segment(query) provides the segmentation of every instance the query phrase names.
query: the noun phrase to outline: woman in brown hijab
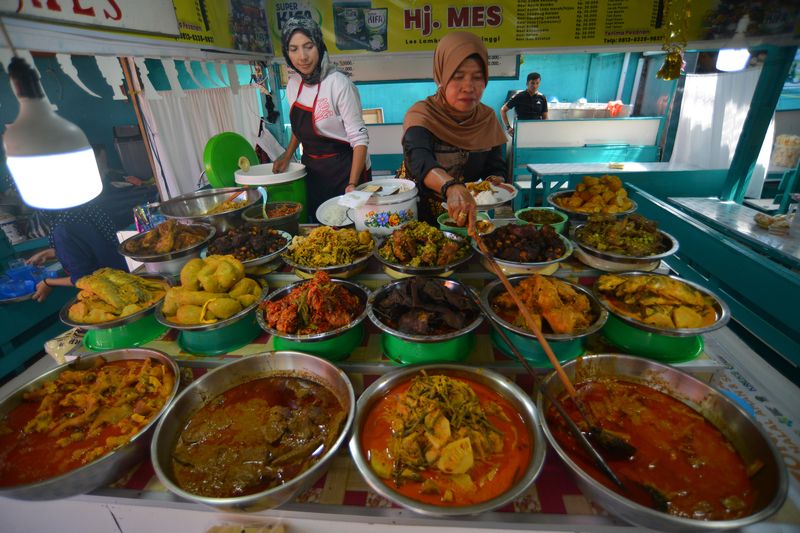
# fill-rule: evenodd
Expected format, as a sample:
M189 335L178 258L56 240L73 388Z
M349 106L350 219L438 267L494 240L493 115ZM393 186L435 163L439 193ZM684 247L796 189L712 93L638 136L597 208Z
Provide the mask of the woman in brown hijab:
M404 131L403 140L404 160L407 176L415 180L420 190L419 219L432 223L443 210L441 202L446 201L449 215L459 226L474 225L476 214L476 205L473 197L463 183L486 178L496 184L504 182L506 163L502 155L502 148L507 138L493 110L480 102L488 80L488 52L480 38L467 32L451 32L440 41L435 51L433 71L438 90L435 94L414 104L406 114L403 125Z

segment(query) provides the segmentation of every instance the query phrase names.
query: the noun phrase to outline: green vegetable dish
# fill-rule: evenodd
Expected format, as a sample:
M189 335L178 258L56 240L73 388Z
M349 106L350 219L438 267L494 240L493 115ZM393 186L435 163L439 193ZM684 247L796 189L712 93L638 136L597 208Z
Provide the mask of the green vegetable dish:
M600 251L634 257L645 257L665 252L668 248L655 222L637 214L633 214L618 220L599 218L591 218L587 223L576 230L575 238L579 243Z
M467 256L470 251L469 245L464 241L457 241L450 239L440 230L431 226L424 222L410 221L401 228L393 232L385 241L379 250L380 256L389 262L413 267L436 266L444 266L455 262Z

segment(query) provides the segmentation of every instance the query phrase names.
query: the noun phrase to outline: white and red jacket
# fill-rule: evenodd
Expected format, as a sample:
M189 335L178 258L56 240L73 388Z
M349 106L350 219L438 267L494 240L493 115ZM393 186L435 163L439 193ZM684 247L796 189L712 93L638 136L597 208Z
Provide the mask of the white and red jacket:
M286 93L290 109L296 103L307 108L313 108L314 126L319 135L349 143L352 148L361 145L368 146L369 142L368 132L362 116L362 107L358 90L346 75L338 71L334 71L326 76L318 85L304 85L300 91L301 77L292 72L287 83ZM370 158L367 153L365 169L371 168Z

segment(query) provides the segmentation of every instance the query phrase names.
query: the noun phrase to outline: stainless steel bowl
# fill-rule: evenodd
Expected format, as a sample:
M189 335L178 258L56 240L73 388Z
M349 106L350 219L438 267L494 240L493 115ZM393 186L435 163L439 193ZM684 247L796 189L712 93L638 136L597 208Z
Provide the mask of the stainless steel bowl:
M244 357L211 371L187 387L170 406L157 426L150 448L153 465L159 480L172 492L182 498L224 510L237 511L257 511L275 507L288 501L314 484L324 473L346 440L355 416L355 395L351 384L344 372L325 360L304 353L288 351L276 351ZM325 386L336 396L347 413L347 417L339 435L331 448L311 468L285 483L274 488L247 496L224 498L205 497L187 492L176 484L171 465L171 455L180 434L192 415L212 399L237 385L277 373L294 373L313 380Z
M387 260L380 255L380 250L391 236L391 235L381 241L375 249L373 253L377 260L387 267L401 273L411 275L417 275L436 276L455 269L468 261L472 258L472 251L470 251L462 258L450 263L444 265L430 266L417 266L405 265ZM454 241L460 245L464 245L468 242L465 237L450 232L442 231L443 235L449 240Z
M250 305L244 308L239 312L226 319L207 324L181 324L173 322L167 319L163 312L163 298L158 304L155 309L155 318L161 324L170 328L182 331L210 331L220 329L245 319L263 300L269 289L263 288L261 294L258 299Z
M241 261L241 262L245 269L265 264L277 259L288 247L292 240L292 236L285 231L280 230L276 230L280 236L284 238L286 242L276 251L257 258ZM224 235L220 235L220 238Z
M167 218L173 218L190 223L201 222L213 225L218 232L223 232L229 228L243 224L241 216L244 211L260 199L260 192L255 188L230 187L200 190L173 198L157 205L159 212ZM229 200L236 191L241 192L235 199L236 201L245 200L245 204L239 208L217 214L207 215L208 211L225 201Z
M604 262L619 266L621 268L635 269L640 265L648 265L666 258L674 254L678 251L679 247L678 241L671 235L663 231L659 230L661 246L665 251L659 253L646 256L635 256L603 251L582 242L579 237L579 232L586 224L580 224L575 226L571 234L572 240L578 250L582 253Z
M571 196L576 190L559 190L548 195L547 200L549 205L568 214L570 220L577 220L586 221L593 213L587 213L574 210L557 204L555 200L567 196ZM632 207L629 209L621 212L609 214L617 219L635 212L638 206L636 202L631 198Z
M268 326L264 315L267 310L258 310L256 319L263 330L277 337L296 342L315 342L333 338L347 331L361 323L367 315L367 303L371 292L364 285L350 281L331 278L331 282L345 288L359 300L360 310L357 315L349 324L329 331L312 334L291 334L280 332ZM309 282L307 279L291 284L273 292L265 299L265 303L279 300L287 295L295 288Z
M359 471L372 489L380 495L400 505L420 514L431 516L443 516L474 515L500 507L512 501L529 488L539 474L544 463L546 447L542 430L539 423L539 416L530 397L515 384L503 376L490 370L472 368L461 365L439 365L417 366L401 369L387 373L380 377L361 394L358 401L356 418L353 427L353 434L349 444L351 455ZM516 484L504 493L490 500L472 505L457 507L449 507L426 504L407 497L396 492L385 484L372 469L361 445L361 437L364 425L371 410L392 388L411 379L423 370L429 375L441 374L467 379L486 386L511 403L523 419L533 446L531 460L524 474Z
M58 476L29 484L6 487L0 487L0 496L10 498L24 500L51 500L64 498L88 492L117 480L137 464L145 457L152 432L158 420L166 410L177 393L180 379L178 366L169 356L157 350L137 348L131 348L103 352L81 357L70 363L59 366L32 380L9 395L0 402L0 418L4 418L9 412L22 402L22 397L27 391L41 387L45 382L54 381L63 371L91 368L98 357L107 361L134 360L152 358L168 367L175 378L172 389L163 406L150 422L131 438L128 443L87 464Z
M525 271L532 273L538 272L544 270L565 260L573 253L573 246L571 241L561 234L557 234L561 240L565 247L565 251L563 255L553 260L540 262L519 262L498 258L495 254L493 257L496 263L507 273L517 273ZM472 247L482 256L487 259L476 243L473 240Z
M140 310L132 314L110 321L98 323L88 323L76 322L69 318L69 311L70 307L78 302L77 296L68 301L61 309L59 313L59 318L65 325L85 330L100 330L113 328L130 324L153 312L163 301L163 297L147 307ZM168 287L171 285L168 278L162 275L147 274L139 276L144 278L161 280L165 282Z
M670 366L634 356L600 354L588 356L563 364L564 371L575 382L576 372L581 378L612 377L643 384L665 393L681 401L702 415L719 429L731 442L747 465L764 464L751 479L756 493L755 512L743 518L724 521L704 521L678 517L643 506L628 499L607 488L581 469L570 457L553 437L545 416L549 403L539 394L537 404L544 431L550 443L575 477L583 493L606 509L611 514L633 524L663 531L685 531L737 529L767 519L782 506L788 491L788 475L780 453L757 421L731 400L714 388L679 370ZM564 393L563 385L553 372L541 384L556 398Z
M302 210L302 204L298 202L286 201L278 202L267 202L266 207L267 213L272 208L286 206L293 207L297 210L290 214L277 217L271 217L265 221L260 204L256 204L248 208L242 212L242 217L245 222L253 224L262 224L288 233L296 236L299 232L299 221Z
M414 278L405 278L385 285L370 295L367 310L367 314L372 322L382 331L401 339L410 342L429 343L446 341L461 336L474 330L480 325L483 319L480 310L473 303L471 295L466 292L472 290L457 280L434 278L428 280L442 286L445 290L468 297L474 311L475 318L461 330L439 335L422 335L404 332L390 327L375 309L375 305L380 302L393 291L401 289Z
M584 295L589 299L591 310L598 318L585 330L576 333L562 334L543 332L545 338L552 341L560 341L571 340L586 337L600 330L608 319L608 311L601 306L596 296L584 287L559 278L552 278L568 285L577 292ZM506 291L504 286L500 280L495 280L484 287L481 293L481 303L491 317L503 328L528 338L536 340L535 334L527 329L507 322L494 311L491 304L495 297ZM522 281L530 276L524 275L508 277L508 281L515 287Z
M298 271L307 274L309 278L318 271L326 272L331 277L349 277L363 270L366 266L366 264L372 256L372 252L366 254L356 259L352 262L348 264L326 266L322 267L316 267L303 264L295 261L288 257L285 251L281 256L285 263ZM373 237L373 251L375 248L375 242Z
M662 335L674 337L682 337L695 336L713 331L722 327L727 324L730 318L730 310L726 303L715 294L699 284L682 279L676 276L646 272L624 272L612 274L624 278L633 278L641 276L658 276L670 278L683 283L695 289L714 300L714 306L718 319L712 324L702 328L684 328L668 329L646 324L619 312L609 303L606 296L599 292L597 288L597 283L592 287L592 291L602 306L617 318L629 325L641 330Z
M128 251L128 246L132 243L144 239L147 234L158 230L154 228L149 231L132 236L119 244L118 251L121 255L144 264L145 270L149 273L175 277L179 275L182 268L190 259L200 257L202 250L216 234L216 228L210 224L200 223L193 223L188 225L206 230L206 236L200 241L189 247L179 250L172 251L164 254L140 254Z

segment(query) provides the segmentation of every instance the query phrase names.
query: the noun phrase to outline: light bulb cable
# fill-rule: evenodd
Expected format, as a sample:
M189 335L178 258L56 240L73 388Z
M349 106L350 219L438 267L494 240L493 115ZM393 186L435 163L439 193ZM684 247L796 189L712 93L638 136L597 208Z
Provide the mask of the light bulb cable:
M0 28L7 44L13 53L13 57L8 67L8 74L14 86L15 92L18 98L22 97L24 98L39 99L46 97L39 79L38 73L23 58L19 57L5 25L3 17L0 17Z

